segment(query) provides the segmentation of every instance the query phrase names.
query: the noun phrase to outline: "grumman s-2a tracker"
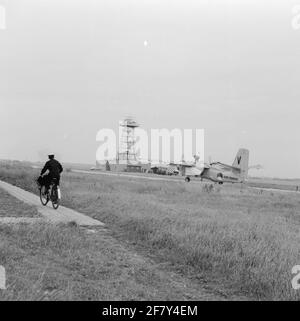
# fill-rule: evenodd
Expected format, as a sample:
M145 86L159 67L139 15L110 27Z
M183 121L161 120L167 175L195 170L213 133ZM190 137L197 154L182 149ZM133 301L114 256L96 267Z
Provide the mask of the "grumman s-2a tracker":
M181 175L185 177L185 182L190 182L191 177L198 177L202 179L200 180L206 179L220 184L227 183L244 183L248 176L249 162L249 150L245 149L239 149L239 150L232 165L224 164L220 162L212 162L208 164L204 164L199 163L199 158L195 157L195 163L191 164L183 163L177 164L180 170Z

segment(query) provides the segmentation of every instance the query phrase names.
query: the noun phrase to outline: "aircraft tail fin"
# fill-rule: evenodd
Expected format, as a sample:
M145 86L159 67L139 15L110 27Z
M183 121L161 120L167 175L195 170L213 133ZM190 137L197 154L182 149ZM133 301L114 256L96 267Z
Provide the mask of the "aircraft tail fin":
M240 169L241 171L241 179L244 181L248 177L249 159L249 150L245 149L239 149L239 150L235 158L234 162L232 166Z

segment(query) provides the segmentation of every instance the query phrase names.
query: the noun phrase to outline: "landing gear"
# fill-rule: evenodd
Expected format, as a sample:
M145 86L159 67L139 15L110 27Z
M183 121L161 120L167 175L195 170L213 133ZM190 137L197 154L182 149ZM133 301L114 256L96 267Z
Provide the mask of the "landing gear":
M191 181L190 177L186 177L185 180L186 183L189 183Z

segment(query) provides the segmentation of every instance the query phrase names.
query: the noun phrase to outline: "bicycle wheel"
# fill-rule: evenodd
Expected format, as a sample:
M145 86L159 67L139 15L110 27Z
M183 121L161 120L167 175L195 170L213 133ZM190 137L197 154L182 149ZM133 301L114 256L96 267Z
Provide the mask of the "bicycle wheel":
M47 205L49 201L49 197L48 194L45 194L45 186L42 186L40 189L40 199L43 206L46 206Z
M51 199L52 205L55 210L57 210L60 204L60 201L58 189L60 187L56 186L53 186L51 193Z

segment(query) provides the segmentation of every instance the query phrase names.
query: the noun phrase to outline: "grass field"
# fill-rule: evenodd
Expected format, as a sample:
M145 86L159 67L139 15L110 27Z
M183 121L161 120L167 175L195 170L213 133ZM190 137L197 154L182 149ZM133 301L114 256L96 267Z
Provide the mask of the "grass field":
M28 225L24 224L11 226L6 225L0 226L0 263L5 266L7 273L7 281L8 287L6 291L0 291L0 301L7 300L23 300L27 301L36 300L113 300L188 300L207 299L198 295L194 289L189 288L187 284L179 279L173 280L168 273L163 273L153 264L135 256L110 237L96 234L88 234L76 226L66 225L48 225L40 224Z
M261 300L300 300L300 294L291 288L292 275L291 270L294 265L300 264L300 213L299 215L300 199L297 194L285 194L247 189L240 190L239 186L226 185L221 188L215 188L210 192L201 184L187 184L179 182L142 181L134 179L76 174L70 172L64 174L62 182L63 204L105 222L118 240L129 243L133 247L160 262L166 262L174 266L181 275L186 276L195 283L202 278L206 278L219 285L220 290L224 287L232 289L237 293L244 294L251 298ZM9 165L1 165L0 170L0 178L30 191L37 192L33 179L37 174L36 170L26 167L13 168Z
M36 300L153 300L208 300L212 295L206 291L199 292L189 280L182 278L174 273L165 272L154 262L138 255L129 248L127 248L100 228L92 231L80 228L75 224L62 224L56 225L38 222L34 224L16 224L12 225L0 224L0 264L5 266L7 277L7 290L0 290L0 301L17 300L27 301ZM12 197L9 205L18 211L24 210L23 204ZM30 206L26 206L26 211L34 213L36 209ZM0 192L0 204L7 196Z
M35 207L29 206L20 201L17 200L9 194L1 189L0 190L0 198L1 202L0 211L0 218L3 217L40 217L40 215Z

